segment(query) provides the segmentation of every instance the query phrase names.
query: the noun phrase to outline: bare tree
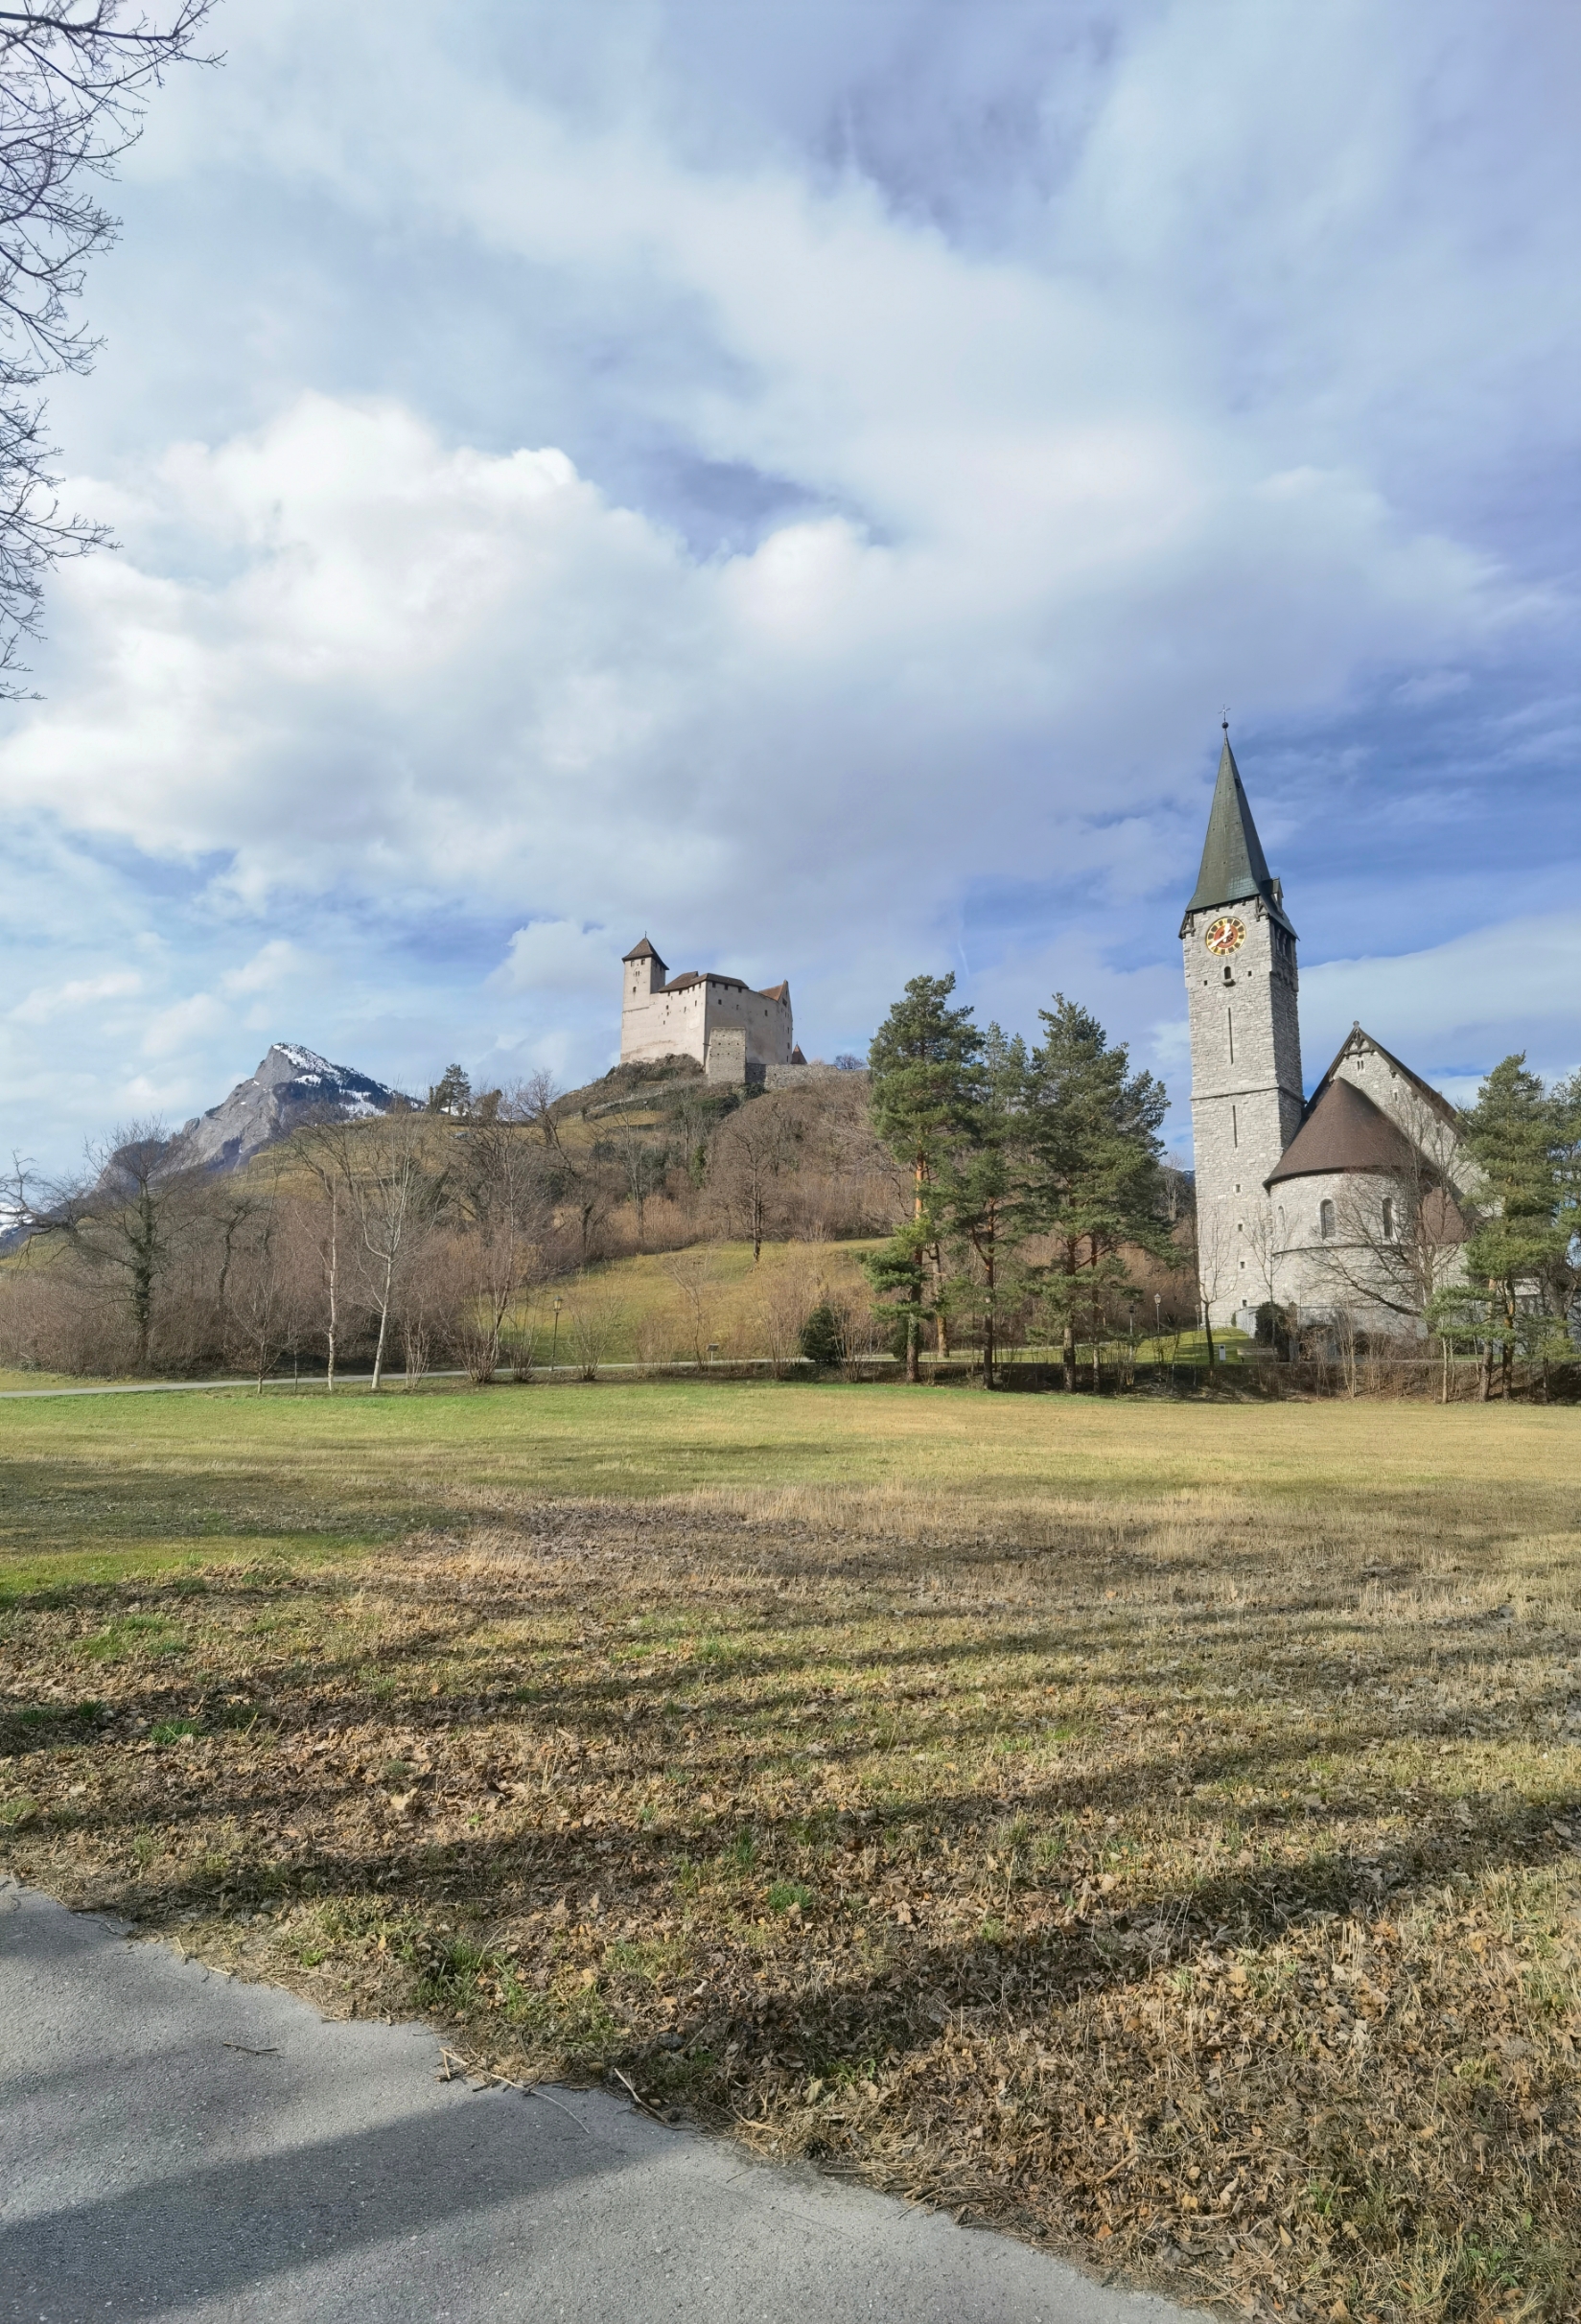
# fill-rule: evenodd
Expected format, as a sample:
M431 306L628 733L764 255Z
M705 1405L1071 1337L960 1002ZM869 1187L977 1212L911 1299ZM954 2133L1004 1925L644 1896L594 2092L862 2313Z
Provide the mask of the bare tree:
M37 1220L38 1230L60 1235L92 1268L111 1271L123 1281L133 1330L136 1370L147 1371L156 1301L174 1250L172 1226L188 1185L179 1174L160 1173L168 1142L163 1125L151 1119L117 1129L106 1147L89 1150L89 1175L76 1187L58 1189Z
M1225 1223L1214 1204L1204 1213L1199 1205L1195 1212L1192 1233L1195 1272L1204 1332L1206 1360L1210 1385L1213 1378L1216 1356L1212 1326L1212 1309L1221 1296L1225 1280L1231 1273L1234 1256Z
M501 1111L474 1123L466 1132L455 1172L454 1200L465 1233L466 1311L462 1326L463 1350L471 1377L480 1383L492 1379L500 1361L502 1342L510 1315L523 1291L542 1276L546 1244L553 1220L552 1174L542 1148L531 1143L527 1125Z
M680 1293L684 1325L699 1370L706 1368L713 1320L716 1286L714 1250L707 1244L670 1255L664 1262L664 1271Z
M435 1217L442 1197L445 1174L430 1168L428 1137L418 1113L402 1111L356 1127L349 1144L351 1169L348 1189L365 1256L365 1277L378 1322L371 1385L374 1394L381 1390L398 1265L422 1226Z
M338 1117L305 1125L293 1142L292 1150L316 1186L318 1200L309 1221L323 1288L326 1353L326 1392L334 1394L344 1317L347 1232L354 1214L350 1195L352 1171L350 1125Z
M662 1190L669 1174L670 1156L668 1146L656 1140L651 1131L622 1117L612 1125L609 1143L626 1193L635 1212L637 1247L639 1252L644 1248L645 1211L648 1200Z
M0 673L17 670L19 641L38 632L44 576L61 559L82 555L108 541L107 527L60 510L38 388L51 376L90 371L99 343L71 315L90 258L115 242L118 221L97 200L91 182L112 177L117 162L139 135L146 98L171 64L193 56L193 44L214 0L177 0L164 24L127 12L122 0L36 0L36 4L0 11ZM0 681L0 695L16 696L17 686Z
M753 1100L729 1116L716 1134L709 1153L709 1183L727 1220L752 1243L755 1267L759 1262L763 1241L771 1226L779 1224L782 1181L796 1167L804 1127L801 1110L793 1099L770 1094Z
M583 1380L592 1382L626 1321L623 1304L605 1286L585 1280L579 1284L568 1305L571 1341L576 1366Z
M294 1336L297 1280L278 1157L275 1168L264 1186L254 1186L244 1212L229 1204L221 1220L225 1229L223 1271L231 1280L229 1301L222 1311L226 1349L245 1360L261 1396L267 1378Z

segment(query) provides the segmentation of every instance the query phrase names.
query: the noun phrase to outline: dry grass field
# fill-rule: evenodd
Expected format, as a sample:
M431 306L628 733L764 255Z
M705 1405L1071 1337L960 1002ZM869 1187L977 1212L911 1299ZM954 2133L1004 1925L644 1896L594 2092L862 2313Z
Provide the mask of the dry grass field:
M1581 2011L1581 1618L1575 1419L1532 1408L1128 1404L934 1389L661 1384L368 1399L140 1399L0 1407L0 1861L76 1904L114 1908L221 1965L293 1986L329 2013L424 2013L473 2066L518 2078L622 2072L645 2102L1046 2243L1102 2270L1247 2314L1364 2318L1566 2318L1581 2309L1576 2039Z

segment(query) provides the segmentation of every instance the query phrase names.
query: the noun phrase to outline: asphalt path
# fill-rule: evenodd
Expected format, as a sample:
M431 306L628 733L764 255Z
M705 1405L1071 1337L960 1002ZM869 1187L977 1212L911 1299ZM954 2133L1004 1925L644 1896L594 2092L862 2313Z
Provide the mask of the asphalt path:
M519 2092L437 2079L439 2042L423 2027L325 2022L293 1996L204 1969L160 1942L129 1941L124 1925L72 1915L48 1898L0 1880L0 2316L33 2324L107 2324L151 2315L191 2324L440 2324L595 2319L619 2324L834 2324L891 2317L912 2324L1190 2324L1185 2312L1159 2299L1104 2289L1045 2254L812 2173L756 2163L732 2143L665 2126L602 2091Z

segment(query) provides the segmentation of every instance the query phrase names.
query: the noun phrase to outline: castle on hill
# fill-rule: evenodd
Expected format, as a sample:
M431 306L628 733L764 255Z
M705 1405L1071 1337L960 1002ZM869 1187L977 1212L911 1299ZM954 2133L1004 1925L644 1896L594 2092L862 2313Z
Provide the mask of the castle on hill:
M624 958L620 1062L626 1064L682 1056L697 1059L710 1080L741 1084L767 1068L802 1063L802 1052L796 1047L788 982L757 991L736 978L715 972L688 971L673 978L646 936Z
M1279 880L1270 875L1226 730L1197 880L1179 928L1189 1006L1200 1293L1212 1323L1252 1328L1258 1308L1271 1302L1308 1323L1347 1313L1370 1331L1418 1331L1432 1291L1458 1277L1466 1230L1462 1207L1471 1174L1450 1102L1356 1024L1308 1101L1303 1095L1298 1003L1297 939Z

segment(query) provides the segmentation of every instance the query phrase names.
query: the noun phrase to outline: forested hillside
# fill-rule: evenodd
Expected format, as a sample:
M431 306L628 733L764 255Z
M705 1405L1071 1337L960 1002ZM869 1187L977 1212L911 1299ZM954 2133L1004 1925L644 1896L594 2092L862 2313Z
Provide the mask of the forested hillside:
M119 1136L81 1186L17 1189L22 1242L0 1268L0 1365L57 1374L138 1375L407 1373L459 1366L479 1380L546 1363L790 1361L812 1332L823 1360L905 1352L907 1325L882 1253L917 1220L916 1170L883 1128L870 1072L813 1066L776 1076L775 1087L722 1088L683 1057L614 1070L588 1087L561 1093L545 1075L511 1088L476 1092L453 1066L420 1104L398 1101L384 1114L312 1113L236 1168L182 1164L181 1150L151 1129ZM965 1228L936 1234L928 1314L942 1353L982 1344L981 1254ZM1190 1320L1190 1275L1157 1247L1104 1278L1116 1332L1140 1304L1143 1319ZM1046 1235L1017 1244L1015 1283L1001 1266L996 1310L1000 1337L1048 1338Z

